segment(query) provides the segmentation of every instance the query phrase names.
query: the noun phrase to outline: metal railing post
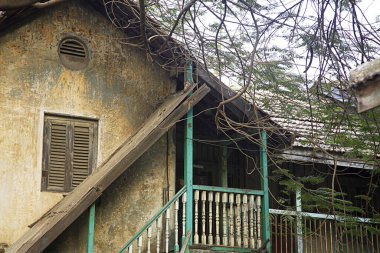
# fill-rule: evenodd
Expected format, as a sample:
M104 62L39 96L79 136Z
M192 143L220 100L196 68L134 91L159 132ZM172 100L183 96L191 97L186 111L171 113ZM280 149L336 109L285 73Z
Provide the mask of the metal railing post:
M271 253L271 245L269 239L270 241L270 231L269 208L269 193L268 176L267 153L267 135L265 131L262 131L261 134L260 156L261 172L262 176L261 183L261 187L264 193L262 205L262 225L263 223L262 235L263 241L264 243L268 241L267 246L267 251Z
M192 230L193 222L193 108L190 108L187 114L185 129L184 156L184 179L187 191L186 214L186 231L190 231L190 237L187 245L192 245L193 237L192 239L193 229ZM190 61L186 63L185 80L185 86L193 83L193 75L192 62Z
M87 253L93 253L94 245L94 235L95 217L95 203L93 203L90 208L89 211L89 215L88 232L87 249Z
M297 214L296 219L296 223L297 241L297 253L303 253L303 240L302 221L302 211L301 192L301 188L298 188L296 191L296 212Z

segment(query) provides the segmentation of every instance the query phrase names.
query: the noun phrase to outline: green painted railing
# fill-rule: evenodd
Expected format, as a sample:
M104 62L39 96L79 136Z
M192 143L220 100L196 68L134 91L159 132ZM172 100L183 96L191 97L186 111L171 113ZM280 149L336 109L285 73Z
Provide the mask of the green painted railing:
M189 220L186 214L187 194L187 190L186 185L164 206L120 249L119 253L127 252L132 253L134 248L138 252L161 252L168 252L170 251L179 252L180 246L179 236L182 235L182 246L191 245L189 240L190 236L185 237L185 231L190 231L190 235L193 235L193 245L207 245L219 250L241 249L241 252L259 248L263 245L262 230L262 198L264 195L264 191L256 190L194 185L193 190L194 199L193 204L193 210L194 218L190 220L194 231L186 230L186 221ZM183 215L179 221L179 213ZM174 245L172 242L173 236L174 231ZM174 215L174 222L170 220ZM169 226L174 223L174 228Z
M94 239L95 221L95 203L93 203L90 208L89 211L89 215L88 232L87 249L87 253L93 253L94 251Z
M270 209L271 227L271 233L272 253L289 253L300 252L300 247L304 250L301 252L316 253L345 252L354 253L367 253L380 252L380 236L378 232L380 229L380 224L374 223L370 219L362 218L345 218L335 217L332 215L315 213L290 211Z
M235 250L242 249L238 252L248 252L253 249L258 249L263 245L262 230L262 199L264 195L264 191L256 190L194 185L193 187L194 191L193 195L194 199L193 245L205 245L219 250L230 251L232 246Z
M187 218L185 222L185 227L186 231L193 231L192 224L193 216L192 218L193 212L193 192L192 188L193 184L193 124L193 108L189 108L189 110L186 117L185 128L184 154L184 179L185 185L187 189L187 193L186 214ZM193 73L192 62L189 60L186 64L185 86L193 84ZM190 245L192 245L193 238L192 237L192 233L190 233L190 237L188 243Z
M270 233L270 229L269 206L269 193L268 174L267 151L267 135L266 131L261 131L260 157L261 177L261 188L264 192L262 203L262 222L263 226L262 231L262 237L264 242L266 242L266 251L271 252Z
M174 226L175 233L174 252L179 252L179 218L178 214L179 210L180 199L182 196L182 205L186 205L186 187L184 187L148 221L144 227L137 232L134 237L129 240L120 250L119 253L127 252L132 253L133 251L133 245L137 243L137 252L142 252L142 249L146 248L145 252L150 252L153 247L155 248L155 252L160 252L161 248L165 248L165 252L169 251L170 244L169 240L170 234L170 221L171 213L175 212L174 213ZM182 231L183 238L185 235L185 229L183 225ZM185 214L183 214L183 224L185 220ZM161 234L163 234L164 238L160 238ZM142 243L145 238L146 243ZM161 241L163 241L163 245L160 245ZM152 238L155 236L155 239ZM153 242L155 243L153 246Z

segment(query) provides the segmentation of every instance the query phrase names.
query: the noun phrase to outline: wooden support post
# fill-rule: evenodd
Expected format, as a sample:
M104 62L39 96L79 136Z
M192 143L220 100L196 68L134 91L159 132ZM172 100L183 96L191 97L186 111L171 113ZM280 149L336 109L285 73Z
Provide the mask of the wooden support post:
M303 240L302 221L302 209L301 194L301 190L299 187L296 191L296 212L297 214L296 219L296 223L297 241L297 253L303 253Z
M267 153L267 136L265 131L262 131L261 134L260 156L261 172L262 179L261 182L261 187L264 193L263 197L262 206L262 223L263 227L262 232L262 242L264 243L268 240L270 240L270 230L269 207L269 193L268 176ZM271 248L270 241L267 245L267 251L271 253Z
M223 187L228 187L228 161L227 146L224 146L220 147L221 154L220 161L220 166L219 170L220 176L220 186Z
M93 253L94 243L94 235L95 217L95 203L93 203L90 208L89 211L89 216L88 233L87 249L87 253Z
M193 108L190 108L187 114L185 129L185 133L184 162L184 179L187 190L186 215L186 226L185 230L190 232L190 237L188 243L189 246L192 245L193 239L192 237L193 231L192 227L193 223ZM193 84L193 78L192 62L188 62L186 65L185 80L185 86Z

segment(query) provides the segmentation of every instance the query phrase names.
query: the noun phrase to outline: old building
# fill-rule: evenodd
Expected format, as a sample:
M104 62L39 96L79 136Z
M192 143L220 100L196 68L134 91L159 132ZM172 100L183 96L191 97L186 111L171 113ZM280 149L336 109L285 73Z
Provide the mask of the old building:
M292 144L293 135L275 119L240 97L226 106L226 112L231 119L251 124L250 137L229 133L237 138L232 140L217 129L214 118L215 110L222 97L229 98L233 92L209 73L172 40L167 43L170 49L152 60L144 50L119 42L126 37L139 39L138 7L132 2L128 5L118 4L113 1L78 1L56 1L34 4L24 3L0 13L0 112L3 119L0 129L0 139L3 149L0 165L0 197L0 244L9 245L8 252L132 252L132 250L177 251L186 244L187 232L191 231L188 244L196 248L229 252L235 250L246 252L263 247L279 252L279 241L287 242L287 235L279 240L272 221L272 240L270 233L268 181L266 151L284 150ZM159 50L166 40L150 41L150 50ZM297 248L296 240L297 232L292 230L290 252ZM158 32L158 24L146 31L156 38L162 38ZM272 215L278 214L278 206L272 206ZM162 65L174 54L176 60ZM276 131L264 132L261 128L265 126ZM273 183L271 191L279 192L278 186ZM4 9L13 3L4 2ZM284 157L293 162L295 157ZM305 155L312 162L318 162Z
M124 47L114 39L123 36L122 32L115 30L107 19L91 7L83 3L70 2L54 7L43 13L34 13L25 18L19 18L14 26L2 28L0 40L1 90L1 112L3 120L0 129L2 146L6 148L5 155L1 157L1 191L0 242L11 244L27 231L29 226L50 209L108 157L130 136L135 133L148 116L170 95L176 91L176 84L169 74L156 65L147 61L142 52L131 47ZM153 213L155 205L162 206L162 188L167 185L171 187L168 191L174 195L174 160L169 158L175 155L172 136L169 132L167 137L162 138L148 153L147 157L139 161L138 172L126 175L114 187L111 191L128 191L129 200L124 199L116 209L142 209L134 198L147 198L143 205L151 205ZM136 219L134 226L143 225ZM110 233L110 227L103 227L108 230L101 233ZM76 244L78 250L86 245ZM47 159L50 152L51 160ZM148 211L145 215L152 215ZM117 229L112 233L118 233Z
M2 176L1 195L0 242L11 246L10 252L42 251L52 242L47 251L82 252L87 249L87 212L82 213L91 203L82 200L92 194L81 182L85 179L97 193L91 202L101 196L97 205L95 224L95 250L108 252L118 249L165 203L175 194L175 186L184 175L183 165L175 166L184 156L179 146L185 144L177 136L184 132L181 123L176 132L170 127L186 113L189 106L200 100L210 89L200 88L193 94L201 93L198 98L186 102L184 108L173 117L165 129L153 130L161 133L143 135L139 132L154 125L158 129L162 121L183 101L187 93L167 98L184 87L184 69L186 60L181 65L172 67L178 72L174 78L172 73L161 68L146 57L144 51L120 43L117 39L133 33L133 29L125 30L116 29L109 20L103 2L68 1L42 9L28 5L1 13L1 67L1 116L6 119L1 126L2 146L7 147L1 163ZM113 162L125 146L131 145L131 138L140 146L143 138L149 138L139 152L127 161L127 165L120 170L121 176L115 176L102 188L89 179L98 177L104 167ZM193 180L202 182L213 179L210 185L227 186L227 171L222 175L204 176L204 173L218 173L219 160L207 154L204 160L215 164L208 171L194 172L200 174ZM203 80L212 90L197 110L217 104L220 97L220 85L203 70ZM194 123L197 128L195 135L205 135L210 139L220 138L213 127L212 114L196 118ZM236 117L244 116L246 104L239 99L228 111ZM150 125L144 122L149 116L159 118ZM149 150L127 170L130 164L151 146ZM235 174L234 185L239 186L239 174ZM200 125L209 123L212 132ZM202 169L202 157L195 162ZM256 244L262 242L260 233L256 239ZM167 99L160 111L154 112ZM223 166L227 168L227 156ZM69 227L58 239L54 239ZM59 208L66 203L65 210ZM155 142L156 136L163 136ZM84 195L79 198L77 192ZM51 220L59 220L56 224ZM205 154L197 153L200 157Z

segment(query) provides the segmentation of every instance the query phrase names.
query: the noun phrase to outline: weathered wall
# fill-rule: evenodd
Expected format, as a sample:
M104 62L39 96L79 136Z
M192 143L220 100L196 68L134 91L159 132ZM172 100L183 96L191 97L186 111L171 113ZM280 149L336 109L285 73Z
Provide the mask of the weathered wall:
M123 34L115 30L107 19L87 6L76 1L70 1L44 11L44 13L23 25L4 34L0 38L0 142L2 149L0 160L0 242L12 243L27 230L27 225L31 224L63 197L58 193L41 192L41 174L43 119L45 112L58 113L95 118L99 119L98 165L106 158L129 136L134 132L162 101L166 96L174 91L174 84L167 73L148 61L143 52L137 49L119 44L117 38L122 38ZM171 140L172 135L164 137L156 144L127 172L105 193L97 210L96 223L97 249L103 249L107 245L118 246L162 205L163 188L167 185L167 172L169 172L170 187L174 186L173 144L167 149L167 139ZM67 34L78 35L86 41L91 53L90 65L83 71L71 71L62 66L59 60L57 49L60 39ZM85 241L75 245L83 235L70 236L69 230L66 234L66 245L75 248L77 252L83 252ZM87 232L86 226L79 226L76 231ZM62 250L66 252L76 252L72 250ZM167 162L167 151L170 155Z

